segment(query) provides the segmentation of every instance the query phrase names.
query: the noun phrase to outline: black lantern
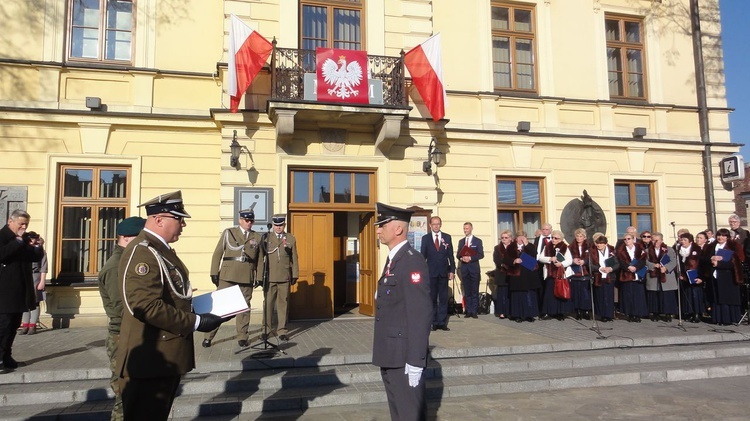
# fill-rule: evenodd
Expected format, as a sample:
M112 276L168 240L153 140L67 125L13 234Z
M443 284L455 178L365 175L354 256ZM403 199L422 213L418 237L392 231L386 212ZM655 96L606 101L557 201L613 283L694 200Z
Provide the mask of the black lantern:
M435 137L433 137L430 142L428 149L428 153L427 160L423 162L423 172L429 175L432 175L432 162L437 166L441 163L441 156L443 153L437 147L437 142Z
M242 147L237 140L237 132L238 131L234 130L232 142L230 145L231 156L230 159L230 166L235 168L236 170L240 169L239 157L241 153Z

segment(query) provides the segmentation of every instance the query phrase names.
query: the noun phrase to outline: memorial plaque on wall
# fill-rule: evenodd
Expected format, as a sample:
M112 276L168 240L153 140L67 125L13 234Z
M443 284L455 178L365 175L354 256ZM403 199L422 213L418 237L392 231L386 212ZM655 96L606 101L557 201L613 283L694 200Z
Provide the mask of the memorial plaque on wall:
M17 209L21 209L26 210L27 206L27 192L28 188L24 186L0 186L0 215L3 219L0 225L4 225L8 220L12 212Z

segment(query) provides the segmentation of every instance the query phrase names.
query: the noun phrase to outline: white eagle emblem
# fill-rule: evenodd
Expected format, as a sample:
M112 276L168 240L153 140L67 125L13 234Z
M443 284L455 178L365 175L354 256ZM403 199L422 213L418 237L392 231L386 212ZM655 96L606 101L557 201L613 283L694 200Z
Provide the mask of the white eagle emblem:
M411 282L414 283L420 283L421 281L421 274L418 272L415 272L411 273Z
M322 68L323 80L328 85L333 85L333 87L327 90L328 94L343 99L349 98L351 96L357 96L359 92L352 87L359 86L363 78L363 70L357 61L347 64L345 55L339 56L338 64L329 58L323 63Z

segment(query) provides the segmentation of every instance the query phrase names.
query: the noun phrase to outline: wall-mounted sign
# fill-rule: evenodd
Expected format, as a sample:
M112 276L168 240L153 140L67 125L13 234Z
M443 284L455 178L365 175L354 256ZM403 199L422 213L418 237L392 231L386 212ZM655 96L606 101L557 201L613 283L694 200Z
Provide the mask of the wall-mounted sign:
M722 182L727 183L742 180L745 178L744 163L744 158L740 155L732 155L726 158L725 158L720 161L720 170Z
M255 214L255 221L251 230L258 232L268 232L267 225L271 223L271 219L273 210L273 188L255 188L235 187L234 214L234 225L239 224L238 217L238 211L246 209L252 209Z

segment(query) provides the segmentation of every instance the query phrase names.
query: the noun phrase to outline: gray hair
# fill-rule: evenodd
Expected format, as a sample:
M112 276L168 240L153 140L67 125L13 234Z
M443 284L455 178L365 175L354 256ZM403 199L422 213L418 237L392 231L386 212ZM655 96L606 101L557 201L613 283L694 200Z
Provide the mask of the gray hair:
M9 218L10 219L15 221L17 219L21 217L24 218L30 219L30 215L24 210L20 209L15 209L11 214Z

